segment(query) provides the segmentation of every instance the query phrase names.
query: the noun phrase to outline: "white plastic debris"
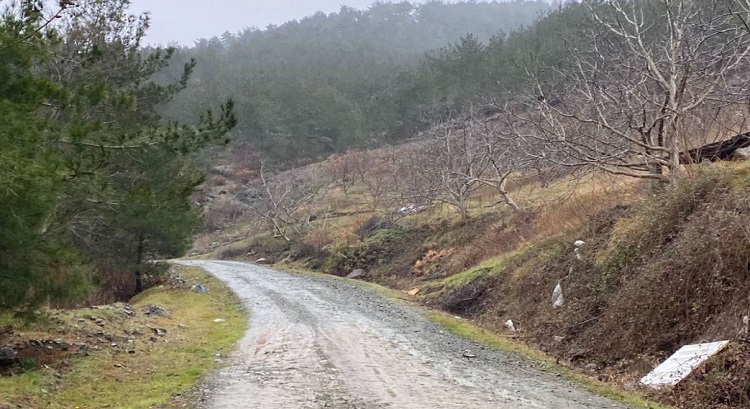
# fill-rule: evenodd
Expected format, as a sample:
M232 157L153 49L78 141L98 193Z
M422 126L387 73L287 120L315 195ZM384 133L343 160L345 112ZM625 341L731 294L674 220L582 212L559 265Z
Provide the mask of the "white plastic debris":
M643 384L655 388L659 388L667 386L674 386L684 379L694 370L711 357L719 352L729 344L729 341L721 341L717 342L691 345L684 346L651 372L639 381Z
M555 308L559 308L563 306L564 304L564 300L563 291L560 283L559 281L553 292L552 303L553 301L553 307Z
M574 253L576 257L578 260L582 260L581 247L585 246L585 242L581 240L578 240L574 242Z
M219 319L214 319L213 322L216 323L223 323L227 321L225 319L217 318Z
M515 332L517 331L512 320L507 320L505 323L506 328L508 328L511 332Z

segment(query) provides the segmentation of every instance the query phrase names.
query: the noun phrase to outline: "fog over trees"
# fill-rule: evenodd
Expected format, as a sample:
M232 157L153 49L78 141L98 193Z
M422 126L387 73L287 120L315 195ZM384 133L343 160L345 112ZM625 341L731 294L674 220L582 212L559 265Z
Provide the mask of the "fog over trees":
M189 248L191 235L202 228L201 209L191 197L207 170L223 161L241 165L260 176L244 206L268 221L280 236L311 221L304 202L316 195L310 188L329 182L346 191L355 183L372 210L398 203L448 203L467 219L467 203L480 187L492 189L499 202L516 211L524 208L507 190L508 177L536 172L599 171L669 183L682 175L686 150L747 131L750 5L738 0L619 0L558 4L536 1L445 3L378 2L364 8L342 7L273 26L247 29L167 49L146 45L149 17L132 13L130 0L68 0L57 3L31 0L19 2L0 1L3 11L0 29L0 141L0 288L3 306L32 306L47 300L74 298L95 287L117 288L120 299L141 290L149 259L180 256ZM329 159L328 175L304 179L277 171Z
M551 6L545 2L446 3L434 1L422 5L400 2L375 3L364 11L345 6L333 14L319 13L269 29L249 29L241 33L201 40L193 47L179 49L176 56L184 61L194 58L198 65L190 87L170 104L165 112L168 117L176 119L191 115L231 95L241 113L241 120L234 134L235 148L256 150L279 162L302 163L321 159L347 148L362 148L403 141L428 126L425 116L434 112L449 112L482 93L513 87L517 81L503 70L513 63L506 57L495 58L508 40L509 33L522 31Z

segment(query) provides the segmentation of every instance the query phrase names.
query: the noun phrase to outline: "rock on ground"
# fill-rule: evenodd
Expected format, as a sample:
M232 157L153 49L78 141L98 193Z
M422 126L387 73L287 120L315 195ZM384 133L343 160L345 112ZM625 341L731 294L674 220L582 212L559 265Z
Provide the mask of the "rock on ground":
M364 278L366 274L364 270L362 269L355 269L349 275L348 274L346 278L353 279L357 279Z

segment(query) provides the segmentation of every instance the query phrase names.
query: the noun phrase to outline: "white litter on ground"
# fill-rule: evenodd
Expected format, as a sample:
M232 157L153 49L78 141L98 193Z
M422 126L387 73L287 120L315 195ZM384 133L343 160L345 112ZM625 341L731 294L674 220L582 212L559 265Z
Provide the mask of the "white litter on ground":
M578 260L582 260L583 258L581 253L580 250L585 244L585 242L581 240L577 240L574 244L574 253L576 257Z
M557 285L553 291L552 303L554 308L559 308L563 306L564 304L564 299L563 292L560 282L559 284L559 281Z
M684 346L651 372L639 381L643 384L655 388L676 385L707 360L725 348L729 344L729 340L717 342L691 345Z

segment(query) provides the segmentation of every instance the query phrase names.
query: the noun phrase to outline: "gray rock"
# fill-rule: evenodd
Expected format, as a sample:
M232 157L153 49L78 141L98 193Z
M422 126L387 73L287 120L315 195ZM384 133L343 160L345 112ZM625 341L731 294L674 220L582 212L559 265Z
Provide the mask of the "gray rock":
M354 279L358 279L363 278L367 275L363 269L355 269L345 278Z
M0 348L0 366L8 366L13 364L16 362L18 355L17 351L14 349L9 347Z
M742 148L735 151L732 159L735 160L741 161L746 160L750 160L750 147L746 147L748 148Z
M144 314L151 316L168 316L169 312L162 308L154 305L148 305L144 310Z
M599 367L596 363L591 363L584 366L584 369L590 371L596 371L600 368Z

